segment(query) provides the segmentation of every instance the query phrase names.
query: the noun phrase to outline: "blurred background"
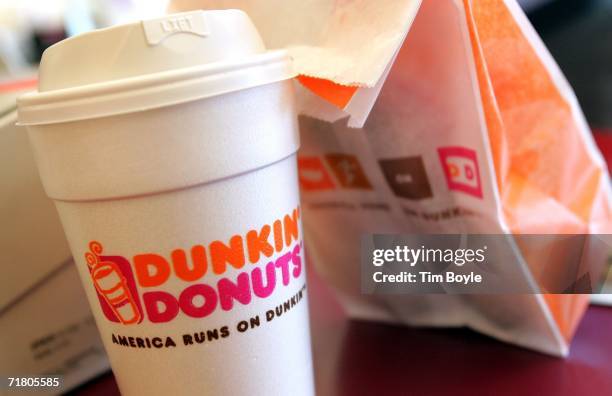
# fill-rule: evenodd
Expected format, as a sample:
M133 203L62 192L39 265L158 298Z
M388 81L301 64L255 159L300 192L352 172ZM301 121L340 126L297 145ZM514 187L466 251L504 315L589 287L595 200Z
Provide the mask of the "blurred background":
M32 72L40 60L41 54L48 46L67 37L94 29L160 15L165 9L169 1L163 0L47 0L43 2L35 0L0 0L0 79L5 80L22 76Z

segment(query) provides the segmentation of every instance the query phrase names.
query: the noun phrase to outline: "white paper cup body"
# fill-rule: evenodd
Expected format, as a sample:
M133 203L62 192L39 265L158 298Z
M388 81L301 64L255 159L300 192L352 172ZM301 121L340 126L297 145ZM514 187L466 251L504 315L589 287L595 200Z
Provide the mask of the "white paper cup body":
M125 395L231 395L254 394L279 395L314 395L310 343L304 252L302 238L295 152L299 143L290 81L284 81L190 102L141 112L85 120L27 127L47 193L54 199L121 392ZM274 251L248 248L256 233L265 234L268 229L267 241ZM196 275L193 253L205 262L206 270L203 276ZM232 248L234 264L220 258L229 256L221 245ZM183 253L188 266L175 266ZM166 277L163 273L160 256L170 270ZM243 265L235 253L242 250ZM143 265L148 260L156 261L158 265ZM235 166L247 162L249 167Z

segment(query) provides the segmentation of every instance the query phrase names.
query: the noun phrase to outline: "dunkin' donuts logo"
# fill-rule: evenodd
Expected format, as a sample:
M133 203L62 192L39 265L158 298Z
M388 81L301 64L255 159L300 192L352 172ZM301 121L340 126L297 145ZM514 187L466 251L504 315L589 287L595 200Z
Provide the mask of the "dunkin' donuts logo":
M386 180L396 196L412 200L421 200L433 197L432 189L427 175L422 157L417 156L400 158L390 159L382 159L378 161Z
M179 248L163 253L143 253L135 255L129 260L123 256L106 254L102 243L95 241L89 242L89 250L85 256L103 314L110 321L128 325L138 324L146 320L153 323L166 323L181 315L197 318L203 318L218 310L230 311L238 304L247 305L255 298L266 299L279 287L288 285L302 274L302 245L299 233L299 207L289 214L257 229L250 230L243 234L233 235L227 242L218 240L211 242L207 245L197 244L188 249ZM231 268L242 270L238 274L227 277L222 276Z
M482 187L481 182L477 156L474 150L463 147L440 147L438 152L449 189L462 192L479 198L483 197Z
M371 190L372 186L366 176L364 171L359 162L356 156L348 154L327 154L325 157L341 186L347 189L354 189Z
M344 189L372 190L372 186L365 173L356 156L350 154L333 153L324 155L325 161L331 170L340 187ZM319 191L334 190L336 185L325 165L324 161L320 158L315 156L300 156L298 160L299 180L302 190L307 191Z
M299 180L301 188L305 191L312 191L331 190L335 189L335 184L321 159L317 157L304 157L300 156L298 160Z

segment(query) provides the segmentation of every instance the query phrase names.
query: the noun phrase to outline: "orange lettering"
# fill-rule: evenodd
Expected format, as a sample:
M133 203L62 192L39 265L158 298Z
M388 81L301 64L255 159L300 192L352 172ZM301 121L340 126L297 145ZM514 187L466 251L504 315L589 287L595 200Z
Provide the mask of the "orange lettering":
M193 264L193 268L189 268L185 251L182 249L177 249L173 251L171 255L175 273L181 279L185 281L194 281L204 276L207 270L207 260L204 246L200 245L194 245L191 250L191 257Z
M149 287L158 286L164 283L168 278L170 274L170 267L167 261L161 256L154 254L142 254L134 256L133 262L138 282L142 287ZM155 272L151 274L149 268L154 268Z
M270 257L274 253L274 249L270 243L268 242L268 238L270 234L271 228L269 225L264 225L261 229L259 233L255 230L250 231L246 234L247 246L249 257L250 263L255 263L259 261L262 252L266 257Z
M230 245L228 246L220 241L215 241L210 244L210 252L214 274L223 274L226 270L227 263L231 264L234 268L239 269L243 267L245 263L245 258L242 238L238 235L234 235L230 240Z
M275 248L277 252L280 252L283 248L282 228L282 224L280 220L276 220L273 224Z
M291 218L289 215L285 215L283 220L284 226L284 230L285 240L286 246L290 246L293 239L298 240L298 222L299 214L298 209L294 209Z

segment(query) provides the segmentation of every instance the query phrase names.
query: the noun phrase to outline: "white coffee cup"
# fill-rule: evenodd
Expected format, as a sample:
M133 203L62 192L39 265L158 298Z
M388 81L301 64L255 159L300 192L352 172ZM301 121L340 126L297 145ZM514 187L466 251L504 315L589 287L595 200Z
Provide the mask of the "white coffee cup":
M283 51L267 51L249 18L238 10L190 12L96 31L62 41L45 52L40 67L39 91L19 99L19 122L27 127L45 189L57 207L121 392L127 395L209 394L214 395L262 394L310 395L314 393L295 152L299 143L293 99L291 63Z

